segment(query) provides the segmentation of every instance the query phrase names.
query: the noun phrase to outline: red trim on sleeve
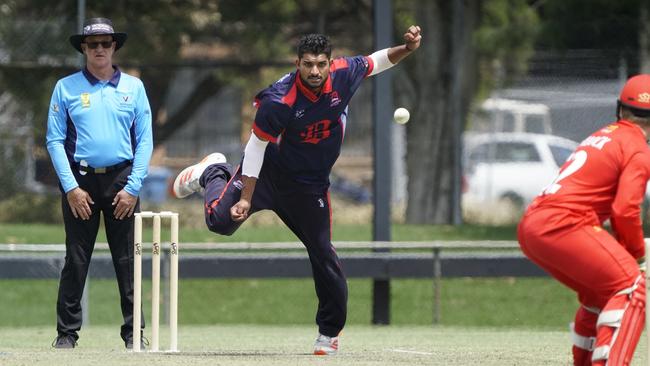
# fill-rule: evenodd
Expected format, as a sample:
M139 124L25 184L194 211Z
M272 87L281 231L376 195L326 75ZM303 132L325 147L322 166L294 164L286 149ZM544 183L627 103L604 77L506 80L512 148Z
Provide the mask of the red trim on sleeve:
M291 87L289 91L286 95L282 97L281 102L289 106L290 107L292 107L296 100L296 82L294 82ZM299 75L296 75L296 80L299 81Z
M330 72L337 71L335 70L346 68L348 67L348 63L346 59L344 58L338 58L334 60L333 61L330 67Z
M365 58L368 63L368 67L365 77L368 77L372 72L374 68L374 63L373 59L369 56L365 56Z
M277 141L277 137L275 137L265 132L258 127L254 121L252 128L255 134L260 137L270 142L275 144Z

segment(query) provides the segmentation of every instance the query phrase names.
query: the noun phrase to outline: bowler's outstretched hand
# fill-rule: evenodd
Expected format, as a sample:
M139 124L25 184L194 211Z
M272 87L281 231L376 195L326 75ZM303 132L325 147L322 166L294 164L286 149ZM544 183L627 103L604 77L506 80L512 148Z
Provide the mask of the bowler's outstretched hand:
M409 51L413 51L419 48L422 37L421 34L421 30L419 26L415 25L411 25L406 32L403 37L405 42L406 47Z

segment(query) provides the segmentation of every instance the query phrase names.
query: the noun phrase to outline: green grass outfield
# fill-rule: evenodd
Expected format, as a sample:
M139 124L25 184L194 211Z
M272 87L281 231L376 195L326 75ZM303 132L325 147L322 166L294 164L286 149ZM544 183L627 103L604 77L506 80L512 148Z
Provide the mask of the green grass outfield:
M162 366L171 365L347 365L510 365L514 366L567 365L571 364L568 334L564 332L534 329L472 328L459 327L391 326L387 327L355 326L347 327L342 336L340 354L334 357L318 357L310 354L315 334L314 326L219 325L215 326L180 326L179 331L179 354L154 353L133 354L125 350L114 328L92 326L82 331L78 347L73 350L55 350L49 347L52 340L51 329L42 327L0 328L0 365L52 366L57 365L158 365ZM634 365L645 365L645 345L642 340L637 350ZM163 332L160 339L161 348L168 345L167 333Z
M453 226L447 225L420 225L392 224L392 239L396 241L456 240L516 240L516 226L499 227L472 225ZM259 242L282 241L298 241L294 234L289 231L284 225L272 225L256 226L247 222L231 236L222 236L212 233L205 228L181 227L179 239L181 243L186 242ZM65 239L63 225L41 224L20 224L0 223L0 243L63 243ZM363 241L372 239L372 226L368 224L352 225L337 224L333 226L332 237L334 241ZM99 232L97 242L106 242L103 226ZM168 225L164 225L162 233L163 240L169 239ZM151 238L151 230L145 227L144 238L148 240Z
M474 326L511 328L522 327L534 327L565 331L577 307L575 295L555 281L545 278L505 278L485 279L460 278L456 279L443 279L441 295L441 324L447 326ZM183 325L252 324L279 325L284 324L313 325L317 302L312 279L184 279L179 282L179 323ZM54 334L56 300L58 280L0 280L0 326L30 326L51 325L51 333ZM433 290L431 280L401 279L391 281L391 323L397 325L431 325L433 317ZM89 300L90 305L89 318L91 325L114 325L116 329L122 321L116 283L112 280L91 280ZM371 323L372 280L352 279L349 282L348 325L367 325ZM147 323L151 313L149 281L145 281L143 309Z

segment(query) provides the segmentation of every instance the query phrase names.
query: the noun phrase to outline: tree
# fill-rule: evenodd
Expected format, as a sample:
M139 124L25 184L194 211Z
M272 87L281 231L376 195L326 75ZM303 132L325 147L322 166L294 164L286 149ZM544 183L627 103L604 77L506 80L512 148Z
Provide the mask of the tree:
M369 16L358 16L369 11L369 1L320 0L302 1L282 0L256 1L252 0L232 1L203 0L188 2L172 2L164 0L145 1L108 1L87 2L86 17L103 16L112 19L116 29L127 32L129 36L126 47L116 53L116 60L120 65L137 70L146 87L154 118L154 144L160 144L186 123L194 111L226 85L243 85L251 96L257 87L264 67L290 66L289 58L292 53L292 43L298 35L306 32L325 31L340 35L343 44L358 46L359 38L363 38L362 43L370 37L371 33L353 34L342 32L361 21L368 23ZM77 30L75 13L77 0L50 1L38 0L27 2L8 0L0 8L0 49L7 53L8 60L0 69L12 91L19 95L27 88L25 78L29 79L29 98L19 98L28 110L34 111L36 120L44 121L50 94L55 80L74 71L79 61L67 42L68 36ZM165 109L164 101L176 68L184 65L202 66L206 70L180 108L170 116ZM38 126L42 136L44 127Z
M536 48L563 51L573 49L582 49L597 50L607 54L609 58L616 58L623 59L629 67L629 74L637 73L638 69L643 69L643 64L647 58L648 36L650 30L647 13L649 6L647 0L630 0L618 1L596 0L586 2L578 0L547 0L540 3L538 11L541 21L541 32L536 42Z
M111 18L117 30L128 32L127 46L116 53L115 60L121 68L138 75L144 82L152 109L154 142L157 147L186 124L203 104L226 86L237 86L247 97L243 113L252 113L248 105L256 90L276 79L279 66L287 70L291 67L292 44L300 33L308 32L350 29L360 20L367 22L368 16L357 16L367 12L368 1L320 0L300 1L286 0L252 1L206 0L187 2L172 2L165 0L145 1L100 1L86 2L86 18L100 16ZM31 112L36 143L33 153L37 160L38 179L54 186L57 181L44 146L48 103L55 81L77 70L83 58L72 49L67 40L70 34L77 33L77 0L50 1L46 0L6 0L0 7L0 82L4 91L9 91L22 110ZM184 65L196 70L191 90L173 111L166 107L171 82ZM360 36L341 32L341 44L358 46ZM372 36L368 33L363 33L364 40ZM243 121L252 120L247 115Z
M650 4L646 1L640 1L639 28L639 54L640 72L645 73L650 73Z
M638 32L639 12L642 0L626 0L622 1L592 0L587 2L579 0L546 0L539 2L538 13L541 20L541 32L536 43L538 48L569 49L636 49L638 44Z

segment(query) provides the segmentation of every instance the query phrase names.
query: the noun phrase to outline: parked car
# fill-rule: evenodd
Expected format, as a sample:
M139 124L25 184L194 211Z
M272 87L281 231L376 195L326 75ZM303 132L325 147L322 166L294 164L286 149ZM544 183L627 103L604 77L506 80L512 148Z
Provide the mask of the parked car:
M463 205L475 205L489 212L491 204L507 202L520 211L540 193L542 189L553 181L560 167L578 145L575 141L552 135L528 133L466 133L463 138L464 148L464 172Z

